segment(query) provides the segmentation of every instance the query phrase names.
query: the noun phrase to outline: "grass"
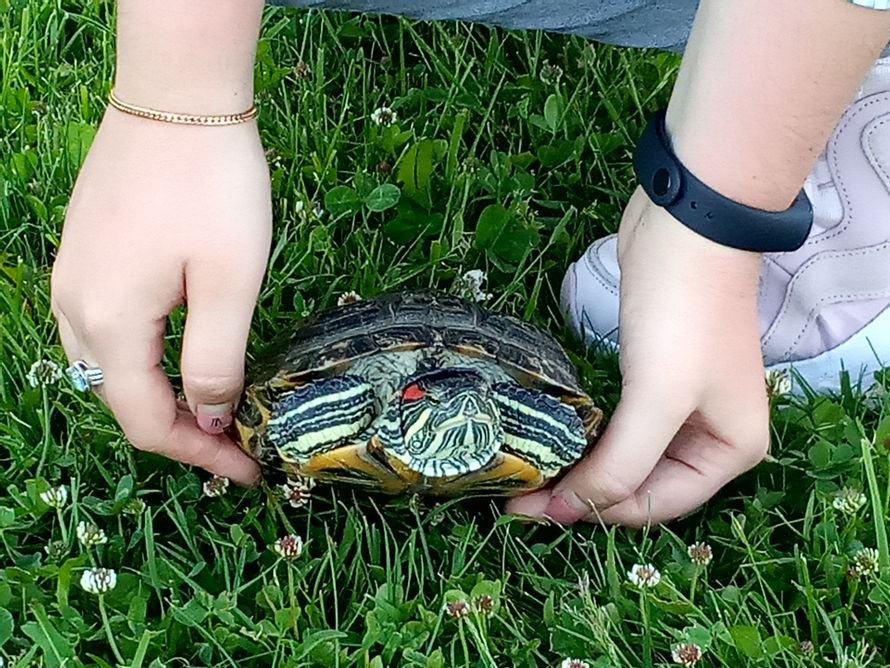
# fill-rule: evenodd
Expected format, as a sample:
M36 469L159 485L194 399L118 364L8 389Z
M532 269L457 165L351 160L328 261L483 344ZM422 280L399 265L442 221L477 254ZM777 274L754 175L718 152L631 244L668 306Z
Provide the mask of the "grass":
M518 524L500 515L498 503L366 498L345 489L319 489L309 506L295 511L266 490L232 490L217 499L202 496L202 474L131 449L105 410L59 383L30 385L27 372L38 359L64 362L48 306L48 276L73 180L102 112L113 72L113 3L85 0L0 0L0 571L0 655L13 667L295 666L557 666L568 656L601 668L671 666L671 649L685 641L705 649L699 666L890 666L890 560L885 523L888 513L888 376L866 395L849 385L836 397L775 401L773 458L725 489L701 511L671 527L634 530ZM586 387L607 410L615 405L619 385L616 360L584 351L562 330L555 294L565 266L595 237L613 231L633 182L628 153L648 114L666 101L678 61L673 55L614 49L556 35L507 33L480 27L268 9L256 67L262 131L272 170L277 241L254 323L250 352L349 289L365 295L417 285L451 289L463 271L485 269L494 308L526 317L560 335L577 362ZM78 581L91 564L115 569L118 584L101 598L84 591ZM657 586L639 590L626 577L635 563L652 563L662 574ZM282 560L268 546L287 533L299 534L306 546L297 559ZM103 528L108 543L86 549L74 530L82 519ZM863 547L878 550L879 575L850 570ZM373 109L385 104L397 111L398 125L383 130L368 121ZM173 375L183 314L170 317L168 358ZM70 491L64 508L51 508L39 495L59 483ZM686 548L700 540L714 550L709 566L694 565ZM845 486L865 493L846 513L832 503ZM446 604L466 598L473 612L458 619L446 613Z

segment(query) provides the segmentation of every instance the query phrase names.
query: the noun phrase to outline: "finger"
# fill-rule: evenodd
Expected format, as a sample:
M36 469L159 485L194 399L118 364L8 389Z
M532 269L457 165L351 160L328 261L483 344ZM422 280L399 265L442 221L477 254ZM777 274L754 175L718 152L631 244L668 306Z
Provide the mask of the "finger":
M692 410L691 405L672 398L670 392L661 382L645 383L641 381L625 385L621 399L607 428L594 450L582 460L554 487L551 499L545 511L546 515L560 524L570 524L590 515L595 511L600 513L631 496L650 474L665 450Z
M71 364L78 360L83 360L88 366L101 368L95 355L83 344L62 310L57 310L55 314L60 338L66 357ZM103 383L92 387L91 391L94 396L107 405L104 394Z
M601 515L602 522L630 526L640 526L665 522L681 517L699 508L729 482L761 461L762 449L732 447L701 427L686 425L678 433L677 438L649 476L630 497L606 510Z
M551 497L551 493L549 489L544 489L533 492L509 499L506 505L505 509L508 514L533 518L544 518L546 509Z
M172 390L163 371L158 367L130 373L111 367L106 375L105 396L121 427L134 446L142 450L159 454L186 464L197 466L217 475L224 476L242 484L249 485L256 483L259 473L258 464L224 436L206 434L198 428L190 412L177 407Z
M82 354L79 352L80 347L73 329L63 312L57 311L55 315L61 344L70 363L76 360Z
M206 268L202 270L195 269L187 273L188 312L184 335L181 365L185 395L201 429L210 434L221 434L231 423L233 410L236 405L243 386L245 353L251 320L256 301L262 274L230 278L222 289L219 279L220 273Z
M162 350L163 323L140 327L132 326L126 328L127 335L111 338L102 346L94 346L105 375L103 390L106 401L130 442L138 449L159 454L183 463L200 467L210 472L246 485L255 484L259 473L258 464L226 437L206 434L198 428L192 415L178 407L173 390L166 375L159 366Z

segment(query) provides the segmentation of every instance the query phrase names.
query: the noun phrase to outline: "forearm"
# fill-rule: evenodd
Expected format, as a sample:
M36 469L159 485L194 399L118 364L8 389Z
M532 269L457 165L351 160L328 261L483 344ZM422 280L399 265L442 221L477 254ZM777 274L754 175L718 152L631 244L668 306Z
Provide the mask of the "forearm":
M784 210L796 196L840 116L890 37L890 12L871 11L839 0L702 0L668 110L667 127L677 154L690 170L721 194L751 206L773 210Z
M126 102L168 111L203 114L241 113L253 103L253 68L263 5L261 0L119 0L117 29L117 68L115 85L118 96Z

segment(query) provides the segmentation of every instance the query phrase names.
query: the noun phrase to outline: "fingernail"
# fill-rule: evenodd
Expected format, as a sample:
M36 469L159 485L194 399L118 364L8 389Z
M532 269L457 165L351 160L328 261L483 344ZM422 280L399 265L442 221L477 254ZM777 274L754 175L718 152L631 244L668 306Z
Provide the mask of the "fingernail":
M204 432L214 435L220 434L226 430L232 422L232 416L229 404L207 405L202 405L197 406L197 422L199 426Z
M545 515L555 522L562 525L570 525L582 519L590 513L590 508L584 504L572 493L568 492L565 496L561 495L554 495L549 502L544 512Z

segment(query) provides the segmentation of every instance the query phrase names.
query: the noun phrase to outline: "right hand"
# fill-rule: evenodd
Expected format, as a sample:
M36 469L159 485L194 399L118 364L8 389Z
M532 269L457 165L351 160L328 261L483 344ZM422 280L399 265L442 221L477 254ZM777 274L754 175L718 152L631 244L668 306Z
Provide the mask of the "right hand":
M96 392L114 414L128 440L139 450L154 452L248 485L257 480L258 464L223 435L242 389L247 335L269 254L271 238L271 200L268 170L255 122L217 127L176 125L134 117L109 108L93 143L73 191L52 276L52 310L57 319L62 343L70 360L81 358L104 371L105 383ZM186 402L178 402L162 367L166 315L183 303L188 309L180 363Z
M621 272L619 337L622 380L621 399L595 448L550 489L511 500L508 511L522 516L547 517L565 526L583 519L627 526L660 524L688 514L702 505L726 484L763 460L769 448L769 413L759 333L757 302L761 255L721 246L689 230L664 209L653 204L642 189L638 187L622 217L618 235L618 255Z

